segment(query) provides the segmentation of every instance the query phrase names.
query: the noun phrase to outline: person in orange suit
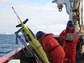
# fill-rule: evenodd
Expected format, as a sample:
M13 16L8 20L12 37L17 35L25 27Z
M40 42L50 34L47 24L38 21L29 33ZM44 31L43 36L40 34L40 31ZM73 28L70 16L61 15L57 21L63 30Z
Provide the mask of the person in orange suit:
M41 31L38 31L36 34L37 39L40 41L43 48L46 53L48 53L51 59L51 62L54 63L63 63L63 60L65 56L65 53L62 46L58 43L56 39L54 39L54 34L47 34Z
M76 47L79 40L79 36L77 31L74 29L74 25L73 21L69 20L67 23L67 25L66 29L62 31L59 37L59 38L63 40L63 47L65 52L65 56L64 63L75 63L75 59L76 51ZM70 40L66 40L66 37L67 33L72 33L77 34L77 40L72 40L74 41Z

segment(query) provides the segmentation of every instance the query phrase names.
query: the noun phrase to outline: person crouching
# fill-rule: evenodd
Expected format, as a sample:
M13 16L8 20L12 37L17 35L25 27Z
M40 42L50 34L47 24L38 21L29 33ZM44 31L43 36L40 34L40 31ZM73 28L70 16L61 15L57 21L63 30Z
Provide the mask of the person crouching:
M36 34L37 40L39 40L40 41L43 48L46 53L48 53L51 58L51 62L54 63L63 63L64 57L65 57L65 53L62 47L57 41L54 37L54 34L47 34L41 31L38 31Z

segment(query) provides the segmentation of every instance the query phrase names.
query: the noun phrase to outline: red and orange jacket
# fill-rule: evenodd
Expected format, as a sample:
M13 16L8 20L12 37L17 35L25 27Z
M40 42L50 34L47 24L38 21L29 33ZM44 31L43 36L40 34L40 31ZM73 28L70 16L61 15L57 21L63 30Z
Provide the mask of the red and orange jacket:
M63 40L63 45L64 51L68 54L76 54L76 47L79 40L79 36L77 31L76 33L76 31L73 26L69 31L68 27L66 27L66 29L62 31L62 32L59 36L60 39ZM66 34L68 33L72 33L77 34L77 40L75 40L71 42L65 42L67 41L63 38L65 37L66 39Z
M59 63L63 62L64 56L65 58L65 53L62 47L61 46L54 37L54 35L52 34L47 34L49 35L45 34L39 39L41 40L41 44L45 52L49 53L50 56L52 60L52 63L57 63L55 62Z
M41 40L41 44L45 52L49 53L53 48L59 45L59 44L56 40L55 38L54 40L54 35L53 34L49 34L46 36L45 37L46 34L45 34L39 39Z

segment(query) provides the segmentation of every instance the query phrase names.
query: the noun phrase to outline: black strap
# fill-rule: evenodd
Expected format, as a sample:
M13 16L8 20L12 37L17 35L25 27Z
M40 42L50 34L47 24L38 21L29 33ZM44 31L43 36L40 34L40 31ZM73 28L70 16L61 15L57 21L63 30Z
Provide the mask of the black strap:
M66 42L74 42L72 41L66 40Z
M49 53L59 46L58 44L57 46L53 48L53 49L49 51Z
M50 34L46 34L44 37L48 36Z
M74 33L74 29L73 28L72 33Z
M68 33L69 29L65 31L67 32L65 33ZM73 29L71 33L74 33L74 29Z

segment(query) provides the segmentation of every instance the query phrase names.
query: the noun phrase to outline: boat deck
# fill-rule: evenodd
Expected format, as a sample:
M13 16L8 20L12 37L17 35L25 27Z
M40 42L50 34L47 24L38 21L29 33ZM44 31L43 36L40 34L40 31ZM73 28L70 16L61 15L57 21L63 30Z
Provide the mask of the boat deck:
M7 63L12 63L16 62L20 63L20 60L16 59L18 60L12 60L9 62ZM82 60L76 60L76 63L84 63L84 59L80 59Z
M84 59L80 59L82 60L76 60L76 63L84 63ZM20 63L20 60L13 60L7 63L9 63L13 62L11 63L16 62Z
M0 58L0 63L8 63L9 62L10 63L10 60L14 61L14 59L16 59L15 61L17 60L18 63L20 63L20 54L22 52L22 50L24 47L21 47L9 53ZM78 56L78 59L76 60L76 63L84 63L84 53ZM18 58L19 60L17 60ZM25 50L25 49L24 49ZM13 62L12 63L13 63Z
M81 60L76 60L76 63L84 63L84 59L79 59Z

